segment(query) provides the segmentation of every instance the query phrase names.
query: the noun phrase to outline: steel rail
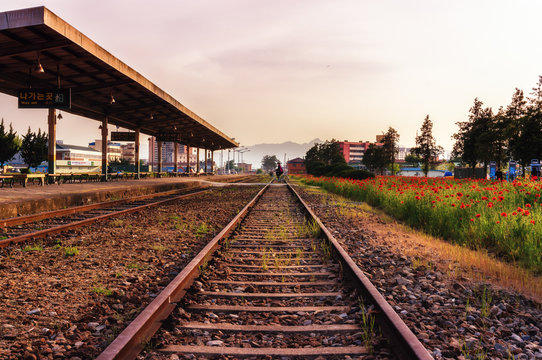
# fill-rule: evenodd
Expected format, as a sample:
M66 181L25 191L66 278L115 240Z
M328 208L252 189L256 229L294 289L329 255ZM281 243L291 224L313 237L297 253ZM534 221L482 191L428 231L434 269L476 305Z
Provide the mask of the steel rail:
M34 214L3 219L0 219L0 228L19 225L38 221L55 217L59 217L103 208L113 206L115 206L136 201L145 200L151 198L170 195L184 190L179 189L143 195L119 200L108 201L85 205L50 211ZM208 188L206 187L200 187L196 189Z
M135 207L93 217L87 219L81 220L66 224L61 225L38 231L25 234L2 240L0 240L0 248L6 247L12 244L39 238L69 230L75 229L94 222L105 219L124 214L126 214L138 211L170 202L197 195L210 191L210 189L199 191L187 194L180 195L175 197L154 202L148 204L140 205Z
M290 190L301 203L311 217L317 222L325 236L332 245L335 253L335 258L340 261L343 267L349 274L351 279L357 283L357 287L368 300L374 305L377 310L376 317L384 336L388 339L395 354L400 360L414 359L431 360L433 358L404 322L371 282L339 243L293 187L288 183L288 187Z
M97 360L116 359L134 359L143 348L143 343L151 338L160 327L162 321L166 319L176 306L176 302L182 298L195 279L200 275L200 267L208 262L213 254L220 246L220 241L230 235L238 226L265 191L269 188L270 184L267 184L230 222L227 226L208 243L196 256L160 293L118 336L98 357Z

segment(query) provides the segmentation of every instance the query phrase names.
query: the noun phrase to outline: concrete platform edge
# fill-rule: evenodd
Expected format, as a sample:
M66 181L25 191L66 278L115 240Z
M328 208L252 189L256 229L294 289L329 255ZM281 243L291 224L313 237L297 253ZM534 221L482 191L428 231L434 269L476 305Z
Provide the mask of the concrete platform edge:
M60 193L57 195L39 198L32 200L27 200L16 202L12 202L0 205L0 219L37 213L47 211L105 201L122 199L136 196L165 191L179 189L189 190L201 187L207 187L210 185L203 181L182 181L184 182L151 184L139 185L131 185L121 189L90 190L77 193Z

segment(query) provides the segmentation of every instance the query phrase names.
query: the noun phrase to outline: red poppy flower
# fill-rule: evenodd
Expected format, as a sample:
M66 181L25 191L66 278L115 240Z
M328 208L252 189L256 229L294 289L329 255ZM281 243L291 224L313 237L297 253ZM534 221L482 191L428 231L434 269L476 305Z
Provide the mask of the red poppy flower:
M506 217L507 215L507 213L506 212L502 212L501 215L502 217Z
M476 216L478 219L481 215L482 214L476 214Z

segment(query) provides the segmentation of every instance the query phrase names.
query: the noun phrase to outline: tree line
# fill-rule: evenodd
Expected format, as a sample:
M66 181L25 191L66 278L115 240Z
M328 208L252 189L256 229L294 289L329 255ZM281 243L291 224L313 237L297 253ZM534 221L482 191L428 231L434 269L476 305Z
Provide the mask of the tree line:
M532 90L529 96L525 96L523 90L516 88L512 96L511 102L505 107L501 106L495 113L491 107L484 107L482 101L475 97L473 106L470 108L468 120L463 122L457 122L459 129L452 137L455 141L451 157L472 168L481 163L486 170L490 161L496 161L498 169L502 167L509 160L514 159L524 168L530 164L531 159L539 159L542 155L542 76L539 76L538 82Z
M0 168L3 168L4 164L10 160L21 150L21 156L28 166L28 170L31 167L36 167L48 158L48 135L39 129L37 133L31 131L29 126L27 133L21 137L17 136L17 133L13 129L12 124L9 125L9 131L7 131L4 122L4 118L0 123Z
M306 169L309 174L320 176L321 175L360 178L366 178L368 172L363 173L353 173L354 169L347 164L339 145L338 141L333 139L322 144L316 144L306 153L305 160ZM393 176L399 168L396 163L396 159L399 151L399 143L400 136L396 129L389 127L387 131L382 136L378 144L374 143L369 145L362 158L362 163L371 171L377 173L381 173L386 169L390 170ZM420 130L420 134L416 136L416 147L412 148L408 157L420 163L425 176L443 152L443 148L437 145L432 133L433 124L428 115L424 119Z

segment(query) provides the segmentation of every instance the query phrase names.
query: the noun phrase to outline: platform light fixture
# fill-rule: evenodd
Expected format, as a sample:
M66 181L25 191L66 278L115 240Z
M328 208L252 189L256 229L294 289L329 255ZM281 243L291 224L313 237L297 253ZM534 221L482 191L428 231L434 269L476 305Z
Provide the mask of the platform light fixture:
M60 111L59 112L57 116L58 121L59 120L63 119L63 117Z
M149 119L152 120L154 119L154 117L152 113L151 112Z
M40 55L38 52L37 59L37 63L35 69L34 67L34 72L37 73L43 73L45 72L43 66L41 64L40 59Z
M109 104L111 104L111 105L115 103L116 102L112 94L112 91L110 94Z

